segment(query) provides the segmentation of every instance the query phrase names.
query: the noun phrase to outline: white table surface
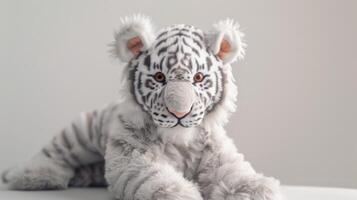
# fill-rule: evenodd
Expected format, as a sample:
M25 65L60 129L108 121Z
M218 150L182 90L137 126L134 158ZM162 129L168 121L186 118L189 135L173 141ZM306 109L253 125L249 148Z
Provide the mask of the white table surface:
M18 191L9 191L2 188L0 191L0 200L62 200L112 200L114 199L110 194L105 188L87 188L71 189L60 191L38 191L34 192ZM357 190L352 189L332 188L311 187L289 186L283 186L283 193L286 200L357 200Z

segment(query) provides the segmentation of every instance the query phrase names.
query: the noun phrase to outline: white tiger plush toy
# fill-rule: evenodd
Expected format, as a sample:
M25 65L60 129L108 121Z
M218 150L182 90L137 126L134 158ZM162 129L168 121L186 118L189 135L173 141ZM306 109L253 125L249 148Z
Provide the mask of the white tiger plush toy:
M126 64L123 79L120 99L101 110L83 113L70 125L54 137L52 141L26 163L3 173L2 179L10 189L21 190L37 190L64 189L70 186L107 186L116 199L132 200L281 200L279 181L256 172L237 150L233 142L227 135L223 127L228 120L229 114L235 110L237 90L232 74L231 63L244 56L243 34L239 30L239 26L231 20L222 21L214 25L212 31L204 32L190 25L173 25L156 32L153 28L150 20L146 17L138 15L122 19L122 25L115 35L112 53Z

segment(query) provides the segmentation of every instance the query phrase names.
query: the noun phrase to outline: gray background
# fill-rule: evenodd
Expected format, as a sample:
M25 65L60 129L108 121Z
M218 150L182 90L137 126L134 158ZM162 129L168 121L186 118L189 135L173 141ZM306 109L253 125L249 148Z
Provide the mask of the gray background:
M236 1L182 1L136 1L132 0L120 1L0 1L0 170L13 165L28 158L40 149L52 136L81 111L99 108L118 97L118 88L121 65L109 57L107 44L112 41L113 30L119 25L119 18L126 15L140 12L151 16L159 27L175 23L188 23L207 30L214 21L230 17L239 21L245 33L248 46L247 55L244 61L234 64L234 73L239 85L239 110L233 116L227 128L241 151L257 170L278 178L285 184L332 186L357 188L357 137L356 118L357 58L356 54L357 38L357 1Z

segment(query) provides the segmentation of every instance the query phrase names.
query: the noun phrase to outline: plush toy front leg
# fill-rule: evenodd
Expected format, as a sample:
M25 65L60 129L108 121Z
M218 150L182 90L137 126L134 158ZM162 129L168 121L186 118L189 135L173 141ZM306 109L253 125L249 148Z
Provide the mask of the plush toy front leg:
M162 161L154 159L149 153L145 153L124 141L118 140L112 140L110 138L105 157L106 161L106 174L105 176L109 185L109 189L114 195L116 199L154 200L202 200L201 194L196 186L191 182L187 180L170 165Z
M248 162L244 160L243 155L238 153L234 145L231 140L227 138L225 141L219 141L223 143L215 145L210 149L206 151L202 161L201 166L198 172L198 181L201 188L202 194L206 200L281 200L279 181L270 177L266 177L261 174L257 174Z

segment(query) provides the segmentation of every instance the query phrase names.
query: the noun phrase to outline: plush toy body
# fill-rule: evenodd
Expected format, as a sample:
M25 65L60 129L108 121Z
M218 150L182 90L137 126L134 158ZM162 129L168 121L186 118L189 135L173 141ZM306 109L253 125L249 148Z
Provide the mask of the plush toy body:
M237 150L231 139L226 136L223 126L227 121L229 113L234 111L237 92L231 70L231 63L244 55L244 44L241 39L242 35L236 24L229 20L219 22L207 33L188 25L174 25L155 33L148 18L138 16L122 19L122 25L116 34L112 53L127 64L124 73L120 99L101 110L81 114L79 118L61 132L40 152L24 164L8 171L3 174L3 180L11 189L28 190L63 189L69 186L91 186L108 185L109 189L117 199L151 200L156 199L169 200L232 199L280 200L279 181L269 178L255 172L251 166Z

